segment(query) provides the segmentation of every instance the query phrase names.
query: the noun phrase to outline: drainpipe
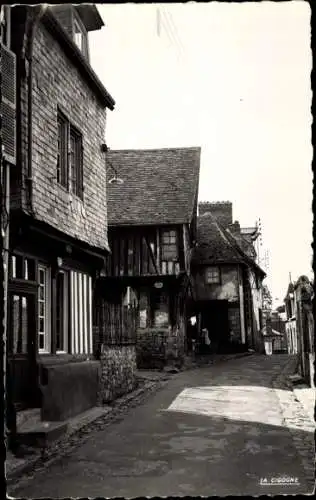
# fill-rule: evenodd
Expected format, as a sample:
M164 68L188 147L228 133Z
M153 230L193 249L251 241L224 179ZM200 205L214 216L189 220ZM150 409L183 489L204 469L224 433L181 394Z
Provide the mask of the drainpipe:
M48 6L47 4L42 4L38 12L35 16L31 23L30 29L28 49L28 60L29 62L28 73L28 133L27 131L28 138L27 165L28 163L26 183L27 181L28 200L30 212L34 215L33 204L33 181L32 162L33 156L32 139L33 129L32 125L33 119L33 56L34 39L39 22L41 18L44 14Z

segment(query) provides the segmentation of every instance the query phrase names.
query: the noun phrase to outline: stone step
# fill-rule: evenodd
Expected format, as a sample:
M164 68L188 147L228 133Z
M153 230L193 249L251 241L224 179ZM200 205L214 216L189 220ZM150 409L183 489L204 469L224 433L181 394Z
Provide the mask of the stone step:
M20 427L26 425L26 423L30 424L30 422L39 422L41 419L41 412L40 408L31 408L26 410L18 411L16 414L16 419L17 429L22 428Z
M30 420L25 422L20 426L18 427L17 432L18 442L23 445L32 447L36 447L45 448L54 441L58 439L67 432L68 426L68 421L58 422L32 421Z
M63 421L42 421L40 417L40 409L34 409L34 411L27 410L25 414L21 415L17 429L18 441L23 445L36 448L45 448L50 444L59 439L64 435L68 436L74 433L100 417L112 410L108 407L103 407L94 407L78 415Z

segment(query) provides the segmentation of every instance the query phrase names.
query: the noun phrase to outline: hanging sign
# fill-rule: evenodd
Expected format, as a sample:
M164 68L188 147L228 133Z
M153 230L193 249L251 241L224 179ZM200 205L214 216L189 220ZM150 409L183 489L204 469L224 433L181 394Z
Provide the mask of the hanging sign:
M163 288L163 283L161 282L155 282L154 285L155 288L159 289Z

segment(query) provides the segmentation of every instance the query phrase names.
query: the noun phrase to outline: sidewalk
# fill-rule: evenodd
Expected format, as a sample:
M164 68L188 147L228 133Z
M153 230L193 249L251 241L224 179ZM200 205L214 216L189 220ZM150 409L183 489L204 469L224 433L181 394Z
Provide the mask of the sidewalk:
M315 417L314 419L315 409L315 389L305 386L296 386L293 391L295 396L300 402L304 408L306 413L309 417L312 422L315 423Z

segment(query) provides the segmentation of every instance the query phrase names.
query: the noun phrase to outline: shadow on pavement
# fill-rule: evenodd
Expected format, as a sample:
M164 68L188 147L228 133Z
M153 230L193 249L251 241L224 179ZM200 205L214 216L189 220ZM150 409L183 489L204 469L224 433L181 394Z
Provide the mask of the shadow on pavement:
M314 472L304 470L296 449L293 444L293 438L288 429L279 425L270 425L258 422L242 420L216 415L203 415L162 409L149 416L138 408L124 420L113 425L105 431L97 433L70 455L63 458L37 475L23 488L11 489L10 495L32 498L47 497L57 498L66 497L114 497L198 495L251 495L312 493ZM295 430L296 439L304 443L313 457L314 433Z

